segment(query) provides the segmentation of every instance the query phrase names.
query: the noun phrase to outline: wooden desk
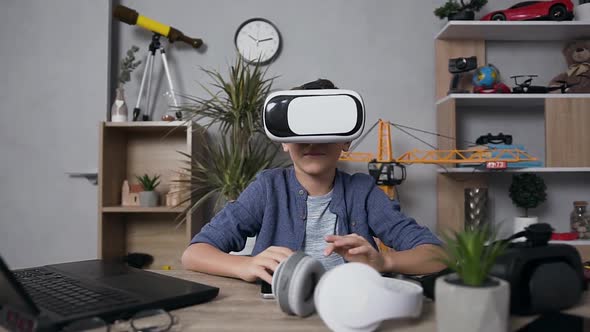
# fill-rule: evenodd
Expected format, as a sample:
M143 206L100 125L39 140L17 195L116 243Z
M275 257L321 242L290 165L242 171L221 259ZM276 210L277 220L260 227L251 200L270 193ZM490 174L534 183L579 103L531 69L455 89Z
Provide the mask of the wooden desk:
M304 318L289 316L282 312L275 300L266 300L261 298L259 294L259 286L235 279L219 277L199 273L177 270L172 271L156 271L156 272L171 276L215 286L220 288L219 294L213 301L173 311L173 313L179 320L181 331L289 331L329 331L317 314ZM417 319L403 319L386 321L382 323L379 331L436 332L434 302L425 299L421 317ZM590 317L590 292L587 292L581 304L567 312ZM535 317L512 317L510 331L514 331L531 321ZM0 332L8 331L0 326Z
M261 298L259 294L260 286L235 279L219 277L193 272L175 270L173 271L157 271L160 273L188 280L199 282L220 288L219 294L213 301L206 303L174 311L175 315L179 318L183 331L309 331L329 331L317 314L303 319L283 314L275 300L266 300ZM436 332L434 302L425 298L422 316L417 319L402 319L383 322L379 331ZM586 292L582 303L578 306L567 311L576 314L590 317L590 292ZM511 321L510 331L514 331L535 318L533 317L518 317L514 316Z

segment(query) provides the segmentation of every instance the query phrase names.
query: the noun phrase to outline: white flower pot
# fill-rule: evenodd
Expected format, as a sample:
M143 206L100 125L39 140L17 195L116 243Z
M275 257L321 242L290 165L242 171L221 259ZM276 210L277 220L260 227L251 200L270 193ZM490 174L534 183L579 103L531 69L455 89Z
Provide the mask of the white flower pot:
M515 217L514 219L513 228L513 232L511 233L515 234L521 231L524 231L526 227L533 224L538 223L538 217ZM514 240L515 242L519 242L527 240L523 237Z
M158 192L154 191L143 191L139 193L140 206L145 207L153 207L158 206L159 202L159 196Z
M481 287L474 287L451 283L447 279L456 279L456 273L439 277L435 284L435 303L437 332L504 332L509 330L509 311L510 291L508 282L491 276L492 285Z
M574 7L574 16L575 20L580 21L590 21L590 3L586 3Z

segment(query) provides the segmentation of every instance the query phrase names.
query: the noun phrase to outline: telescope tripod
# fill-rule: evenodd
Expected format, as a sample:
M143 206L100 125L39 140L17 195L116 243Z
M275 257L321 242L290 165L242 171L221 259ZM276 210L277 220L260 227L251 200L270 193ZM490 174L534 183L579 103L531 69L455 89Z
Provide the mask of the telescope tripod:
M146 78L147 75L146 112L150 112L150 98L152 78L155 54L159 49L161 56L163 65L168 83L169 93L172 99L174 107L178 108L178 104L174 92L172 81L164 48L161 46L160 39L160 34L154 33L150 44L141 81L138 98L137 99L136 105L133 111L133 120L138 121L141 114L140 104L143 94ZM182 113L177 110L175 114L177 119L182 119ZM144 114L141 120L146 121L150 120L149 114Z

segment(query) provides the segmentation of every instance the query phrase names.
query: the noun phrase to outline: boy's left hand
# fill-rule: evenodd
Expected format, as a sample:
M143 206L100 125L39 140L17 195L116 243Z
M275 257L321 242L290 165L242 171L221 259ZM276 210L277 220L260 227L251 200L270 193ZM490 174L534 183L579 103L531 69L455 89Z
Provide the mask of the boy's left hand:
M385 259L382 254L377 251L366 239L356 234L350 234L345 236L329 235L324 238L329 243L327 247L324 251L324 255L328 256L334 252L338 253L340 255L346 260L350 262L358 262L368 264L380 272L385 271Z

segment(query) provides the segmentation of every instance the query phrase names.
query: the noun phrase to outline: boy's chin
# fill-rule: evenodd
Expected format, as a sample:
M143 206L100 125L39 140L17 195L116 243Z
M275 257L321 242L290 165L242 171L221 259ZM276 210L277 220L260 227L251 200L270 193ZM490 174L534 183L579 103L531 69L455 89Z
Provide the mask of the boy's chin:
M302 171L309 175L315 176L322 175L333 172L336 167L331 165L313 164L309 164L301 167L300 168Z

